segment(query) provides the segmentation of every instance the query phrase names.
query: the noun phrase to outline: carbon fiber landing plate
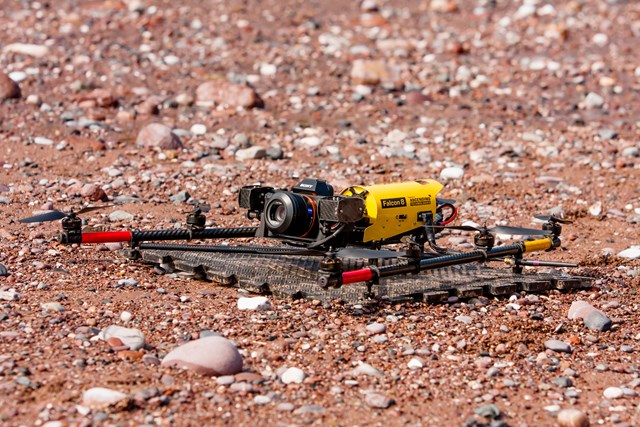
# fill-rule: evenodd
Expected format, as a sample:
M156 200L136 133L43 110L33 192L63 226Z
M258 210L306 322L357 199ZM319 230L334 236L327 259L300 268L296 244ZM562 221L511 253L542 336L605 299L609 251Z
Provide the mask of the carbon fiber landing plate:
M375 299L385 299L393 301L416 300L430 302L441 302L452 296L463 298L506 295L519 291L541 291L553 289L563 290L589 287L592 281L588 278L564 275L560 273L532 273L514 274L510 268L495 268L480 264L468 264L421 272L420 274L395 276L381 279L379 284L371 287L371 294L365 283L346 285L338 289L324 289L318 285L320 258L283 255L230 254L160 250L141 250L142 261L162 266L169 270L173 269L194 274L198 278L209 280L218 285L243 288L256 293L268 293L285 298L310 298L326 302L339 299L349 303L365 303ZM369 265L367 260L344 260L344 270L350 270ZM379 265L393 264L397 260L379 260Z

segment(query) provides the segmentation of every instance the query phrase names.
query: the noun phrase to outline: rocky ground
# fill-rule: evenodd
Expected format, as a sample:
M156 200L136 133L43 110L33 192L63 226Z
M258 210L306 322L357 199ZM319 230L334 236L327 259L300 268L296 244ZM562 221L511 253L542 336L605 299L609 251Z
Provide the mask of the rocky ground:
M566 2L465 0L335 2L113 0L36 2L0 0L0 161L3 171L0 181L0 425L316 425L533 426L640 425L640 311L640 246L640 109L637 98L640 87L640 4L623 0ZM539 257L581 263L570 273L594 277L592 290L478 299L437 305L409 304L365 306L271 299L257 310L239 310L237 299L244 293L175 275L155 275L153 268L126 261L117 254L118 246L64 246L51 241L59 223L18 224L15 220L52 209L64 210L107 201L117 206L83 215L91 226L113 229L181 227L194 199L211 203L210 226L250 225L235 203L240 186L256 182L289 188L303 177L322 177L337 187L433 177L446 184L443 196L457 199L462 221L531 226L534 213L554 213L576 221L564 228L563 249ZM468 248L472 235L443 236L442 245Z

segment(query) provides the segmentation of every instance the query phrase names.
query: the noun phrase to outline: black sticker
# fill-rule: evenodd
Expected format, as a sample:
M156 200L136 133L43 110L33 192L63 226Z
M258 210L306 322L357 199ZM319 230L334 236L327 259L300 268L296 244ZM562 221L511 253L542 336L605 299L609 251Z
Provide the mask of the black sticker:
M402 197L401 198L381 199L381 204L383 209L388 208L394 208L403 207L407 206L406 198Z

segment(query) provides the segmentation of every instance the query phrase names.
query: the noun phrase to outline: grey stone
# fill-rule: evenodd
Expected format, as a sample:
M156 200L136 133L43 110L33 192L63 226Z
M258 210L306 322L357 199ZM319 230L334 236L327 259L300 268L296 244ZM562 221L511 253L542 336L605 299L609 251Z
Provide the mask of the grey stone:
M286 370L280 377L281 381L285 384L289 384L293 383L300 384L302 383L305 377L305 372L300 369L295 367L291 367Z
M588 418L585 413L577 409L569 408L571 409L564 409L559 412L557 416L557 420L560 427L589 427L590 423Z
M305 405L298 408L294 411L294 414L298 415L313 414L317 415L321 415L326 413L326 409L324 407L317 405Z
M248 160L259 159L266 157L267 153L265 148L260 146L252 146L252 147L236 150L235 155L236 159L240 161Z
M384 394L379 392L369 392L365 394L365 403L370 407L380 409L385 409L389 407L395 403L395 401Z
M551 381L556 385L561 388L565 388L572 387L573 385L573 381L571 378L567 377L560 377L552 379L554 380Z
M618 132L612 129L604 128L606 129L602 129L598 132L598 136L603 140L613 140L617 138L618 136Z
M134 215L125 211L119 210L115 211L114 211L109 214L109 220L113 222L122 221L131 221L134 219Z
M456 320L463 323L468 325L472 323L473 321L473 319L469 316L456 316L455 319Z
M572 353L573 350L569 344L559 340L548 340L544 342L545 349L546 348L555 352Z
M228 340L222 337L213 336L187 342L166 355L162 362L162 366L176 366L189 369L204 375L222 376L223 375L233 375L242 371L243 360L237 348Z
M185 190L184 190L170 196L170 200L175 204L178 204L186 202L191 197L189 193Z
M169 127L159 123L151 123L142 128L138 134L136 141L136 145L151 149L158 149L162 150L169 149L179 149L183 147L182 143L177 135L175 135Z
M375 322L377 323L372 323L366 326L367 331L372 334L381 334L385 332L386 332L386 325L379 323Z

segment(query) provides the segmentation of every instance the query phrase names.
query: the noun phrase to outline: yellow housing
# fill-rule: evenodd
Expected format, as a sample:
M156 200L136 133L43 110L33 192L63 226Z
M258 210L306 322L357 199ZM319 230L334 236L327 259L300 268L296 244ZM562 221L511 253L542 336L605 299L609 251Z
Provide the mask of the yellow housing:
M419 214L430 211L434 220L436 215L436 196L444 186L438 182L430 179L423 179L398 183L372 185L368 186L351 186L340 193L345 196L362 196L365 200L365 212L363 216L371 224L364 230L363 243L382 241L407 234L414 229L422 227L424 223L419 218Z

